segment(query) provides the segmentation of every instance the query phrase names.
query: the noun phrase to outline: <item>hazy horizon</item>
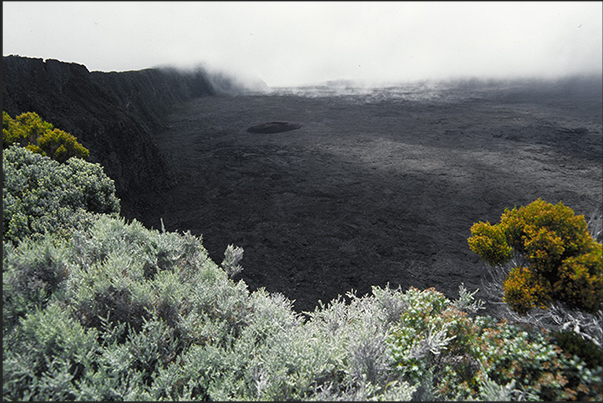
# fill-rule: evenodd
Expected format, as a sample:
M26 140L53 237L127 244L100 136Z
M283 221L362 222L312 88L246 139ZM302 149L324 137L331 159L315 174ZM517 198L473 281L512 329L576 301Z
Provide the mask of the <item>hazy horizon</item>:
M201 65L210 70L234 74L244 80L261 79L270 87L305 86L340 80L348 80L369 85L428 80L469 79L557 78L574 75L602 75L603 53L602 2L167 2L9 2L3 2L3 55L16 55L84 64L90 71L122 71L164 66L187 68Z

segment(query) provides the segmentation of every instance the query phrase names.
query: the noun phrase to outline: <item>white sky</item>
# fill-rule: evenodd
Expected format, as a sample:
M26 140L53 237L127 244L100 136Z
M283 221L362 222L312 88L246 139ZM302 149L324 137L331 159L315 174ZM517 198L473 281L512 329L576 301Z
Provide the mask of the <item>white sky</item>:
M580 73L602 73L603 2L257 2L17 2L3 1L3 55L14 54L83 64L90 70L112 71L135 70L162 65L189 66L202 63L209 67L261 78L270 86L292 86L313 84L335 79L365 80L371 83L466 77L552 77Z

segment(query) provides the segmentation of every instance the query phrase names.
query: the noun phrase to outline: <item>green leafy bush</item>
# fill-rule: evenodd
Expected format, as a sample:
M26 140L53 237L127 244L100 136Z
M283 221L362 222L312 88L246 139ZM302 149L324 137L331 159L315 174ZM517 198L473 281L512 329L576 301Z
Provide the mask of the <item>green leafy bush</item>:
M593 341L584 339L572 331L558 331L553 333L553 338L556 344L562 348L566 353L580 357L586 364L590 368L594 369L603 364L603 352Z
M16 144L26 148L35 153L47 156L55 160L63 163L72 157L76 157L84 159L88 158L89 154L89 150L82 146L73 135L54 127L51 123L44 121L34 112L27 112L20 115L13 119L3 110L3 148L7 148L11 145Z
M21 238L52 232L67 236L73 228L82 228L90 223L95 214L118 214L120 210L119 200L115 195L115 186L113 181L105 175L102 167L98 164L89 163L77 158L70 159L63 165L49 158L14 145L3 151L3 227L4 241L18 242Z
M518 254L527 262L526 266L514 266L504 283L504 300L514 311L523 314L534 308L546 308L556 301L562 302L571 308L575 308L594 313L603 308L603 270L602 245L596 241L589 232L584 216L576 216L572 210L561 203L554 205L538 199L527 206L512 210L506 209L499 224L478 222L471 227L472 236L468 240L471 249L482 257L488 264L496 266L505 264L513 258L513 252Z
M562 350L550 335L535 330L500 322L489 316L472 318L456 307L460 304L450 302L440 293L432 289L421 291L412 288L404 294L407 307L401 318L401 322L395 326L390 339L394 346L393 355L403 380L420 385L415 396L421 400L467 400L474 399L497 400L523 399L534 400L600 400L603 396L603 368L601 363L589 368L583 360L569 351Z

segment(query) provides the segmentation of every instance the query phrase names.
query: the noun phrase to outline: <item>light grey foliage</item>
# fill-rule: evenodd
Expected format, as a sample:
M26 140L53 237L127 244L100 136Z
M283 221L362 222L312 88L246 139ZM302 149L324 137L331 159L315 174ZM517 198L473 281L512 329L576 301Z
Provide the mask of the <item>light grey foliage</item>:
M480 290L478 289L472 292L468 292L463 283L459 287L459 299L452 301L451 305L461 311L464 311L468 313L475 313L481 309L485 309L484 306L484 302L481 300L475 300L474 295Z
M516 380L512 380L505 385L498 385L495 381L491 380L487 373L484 372L483 376L479 382L480 399L476 399L479 401L508 401L539 400L537 396L522 391L516 387Z
M512 401L512 394L514 390L515 384L515 379L506 385L498 385L493 381L489 379L486 374L484 381L480 384L480 396L483 400L488 401Z
M387 324L394 322L399 321L400 317L407 305L406 301L402 297L403 292L399 286L397 289L391 289L388 282L384 288L376 287L372 287L372 292L375 298L375 302L381 309L384 314L383 318Z
M603 241L603 218L602 209L600 205L590 216L588 223L587 222L588 229L591 235L597 242L602 243ZM601 201L599 204L601 205Z
M119 200L115 195L114 181L106 176L102 167L98 164L90 163L77 158L71 158L64 164L14 145L3 151L3 241L17 242L26 237L39 237L46 233L62 234L65 238L75 229L83 229L89 227L97 214L111 214L116 217L120 210Z
M347 294L349 305L341 297L330 302L328 306L319 305L314 312L308 314L310 319L306 325L314 329L323 340L329 341L330 348L337 353L343 368L342 381L338 386L344 390L339 396L345 400L369 400L376 397L411 396L414 389L407 383L397 381L392 358L391 347L387 340L391 324L397 320L405 306L399 290L391 290L387 285L385 288L373 287L373 294L359 297L352 291ZM317 391L324 400L333 400L336 393L333 389L334 382L327 382L317 386Z
M263 288L251 293L246 300L247 314L245 321L233 338L226 337L224 347L215 343L201 347L194 347L186 357L187 367L199 371L196 378L208 380L207 391L209 399L292 400L335 400L410 399L414 390L412 386L399 380L393 367L390 348L386 340L389 325L382 319L388 317L395 291L375 289L377 295L358 297L353 293L348 294L349 304L340 298L303 316L294 312L290 301L280 294L268 294Z
M227 273L230 278L233 278L236 274L240 273L243 269L238 263L242 260L243 256L244 250L243 248L232 245L228 245L224 253L224 259L221 264L223 270Z
M583 338L591 341L600 348L603 348L603 311L599 311L595 314L586 313L582 311L569 309L561 304L555 303L545 310L541 309L534 309L530 311L525 315L520 315L509 309L507 314L513 323L521 323L546 329L550 331L572 331Z
M431 353L434 357L440 355L441 350L445 349L449 342L455 338L455 336L449 337L445 337L449 326L447 326L437 331L434 325L429 325L424 338L411 349L410 358L416 358L421 359L426 357Z

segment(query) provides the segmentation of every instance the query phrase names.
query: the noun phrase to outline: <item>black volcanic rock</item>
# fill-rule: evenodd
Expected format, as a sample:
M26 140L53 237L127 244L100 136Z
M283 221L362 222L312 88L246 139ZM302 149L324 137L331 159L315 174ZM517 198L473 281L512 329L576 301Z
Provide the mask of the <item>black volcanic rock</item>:
M258 124L248 128L247 131L251 133L264 133L268 134L273 133L277 133L289 131L301 128L302 126L298 124L287 122L273 121L271 122L266 122Z
M80 64L7 55L3 60L3 110L13 116L30 111L35 112L45 120L77 137L79 142L90 150L90 161L100 163L109 177L115 180L118 195L122 200L122 207L126 207L132 200L131 196L141 191L158 190L171 182L168 165L151 139L151 133L162 128L164 118L175 106L197 97L215 94L203 70L183 72L172 69L149 69L138 71L116 72L89 72L87 68Z

